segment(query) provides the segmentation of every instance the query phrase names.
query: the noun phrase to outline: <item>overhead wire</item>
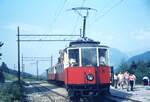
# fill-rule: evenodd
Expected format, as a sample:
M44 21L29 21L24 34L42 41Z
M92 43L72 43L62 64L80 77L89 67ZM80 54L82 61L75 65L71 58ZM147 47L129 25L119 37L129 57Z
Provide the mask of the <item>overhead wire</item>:
M75 22L72 33L71 33L72 35L75 31L77 27L79 19L79 16L78 16ZM85 3L86 0L83 0L81 4L81 7L83 7Z
M62 12L64 8L67 1L68 0L66 0L64 1L62 6L58 12L55 13L57 13L54 19L54 23L55 23Z
M108 2L106 2L106 3L99 11L103 12L106 8L107 10L108 4L109 6L112 2L112 0ZM100 16L95 14L94 18L98 18Z
M120 0L112 6L101 15L96 18L90 25L93 25L95 23L101 18L105 16L110 12L116 7L121 4L124 0Z
M53 18L52 25L51 25L51 31L53 29L53 27L57 21L58 19L61 14L68 0L64 0L64 1L62 5L60 8L58 7L58 9L56 10L55 16L54 19ZM59 9L59 10L58 9ZM57 10L58 10L58 11Z

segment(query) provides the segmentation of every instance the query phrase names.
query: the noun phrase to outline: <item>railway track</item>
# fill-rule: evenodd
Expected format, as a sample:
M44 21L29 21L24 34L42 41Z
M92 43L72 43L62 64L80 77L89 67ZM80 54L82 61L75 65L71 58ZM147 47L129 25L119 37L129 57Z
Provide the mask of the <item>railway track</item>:
M55 92L57 91L53 91L53 89L47 86L45 86L41 83L30 83L34 89L36 94L31 97L33 97L31 102L70 102L68 97L67 93L65 94L58 92L60 91ZM143 102L141 101L132 99L119 96L106 94L104 94L102 95L95 100L96 99L91 98L85 99L81 98L80 101L81 102ZM59 87L55 87L56 89Z
M30 86L31 84L33 88L34 87L37 92L35 93L37 93L34 97L34 94L31 102L69 102L69 100L67 96L54 91L47 87L42 85L43 84L37 83L39 84L35 83L31 83Z

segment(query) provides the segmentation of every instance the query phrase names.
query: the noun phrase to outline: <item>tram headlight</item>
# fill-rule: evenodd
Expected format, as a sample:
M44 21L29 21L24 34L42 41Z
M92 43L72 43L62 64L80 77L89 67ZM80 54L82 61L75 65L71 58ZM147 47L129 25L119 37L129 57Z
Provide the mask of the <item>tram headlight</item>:
M91 81L95 78L94 77L92 74L87 74L87 80Z

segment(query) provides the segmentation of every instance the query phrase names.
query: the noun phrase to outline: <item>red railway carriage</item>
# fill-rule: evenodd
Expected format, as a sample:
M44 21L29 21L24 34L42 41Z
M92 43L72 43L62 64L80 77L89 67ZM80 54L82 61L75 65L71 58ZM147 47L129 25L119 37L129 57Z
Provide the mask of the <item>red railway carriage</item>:
M54 71L52 70L53 72L49 72L49 78L50 80L54 80L64 82L64 83L69 94L71 99L73 98L86 97L92 96L96 96L105 91L105 92L109 92L110 80L111 72L110 68L108 64L108 48L109 47L100 45L100 43L86 38L87 39L83 38L85 39L78 40L70 43L69 47L68 47L61 52L58 62L58 63L55 67L49 68L51 69L55 69L56 71L57 72L53 74ZM55 80L54 78L53 76L55 76Z
M48 80L55 80L56 78L55 79L56 71L56 67L54 66L52 67L47 70L48 72Z

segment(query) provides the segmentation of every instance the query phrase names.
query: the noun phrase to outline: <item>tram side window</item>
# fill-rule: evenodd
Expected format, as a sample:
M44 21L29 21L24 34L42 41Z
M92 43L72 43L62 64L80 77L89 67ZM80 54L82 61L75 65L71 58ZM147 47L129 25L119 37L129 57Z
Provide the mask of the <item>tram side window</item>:
M107 57L107 49L99 49L99 64L102 65L107 65L108 64Z
M70 49L69 52L69 66L79 66L79 49Z

